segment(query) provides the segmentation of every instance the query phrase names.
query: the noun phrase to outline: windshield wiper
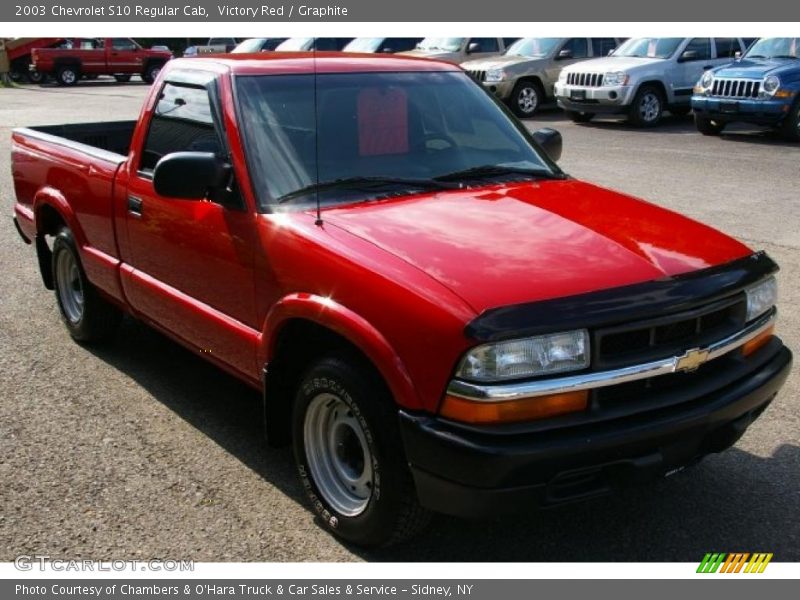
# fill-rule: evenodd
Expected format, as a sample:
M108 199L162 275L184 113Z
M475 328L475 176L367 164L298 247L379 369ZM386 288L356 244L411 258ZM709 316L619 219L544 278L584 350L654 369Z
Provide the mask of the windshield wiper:
M793 59L797 59L799 57L792 55L774 55L770 57L770 59L783 58Z
M434 178L436 181L443 182L460 180L465 179L477 179L507 175L524 175L536 178L556 179L561 178L561 176L542 169L536 169L521 167L497 165L482 165L441 175Z
M279 197L276 201L281 204L313 193L339 189L356 189L369 190L384 187L402 187L420 189L455 189L460 186L442 181L421 178L383 177L379 176L367 177L362 177L343 178L309 185Z
M760 55L755 54L751 55L748 55L743 58L754 58L758 59L763 58L767 58L763 55Z

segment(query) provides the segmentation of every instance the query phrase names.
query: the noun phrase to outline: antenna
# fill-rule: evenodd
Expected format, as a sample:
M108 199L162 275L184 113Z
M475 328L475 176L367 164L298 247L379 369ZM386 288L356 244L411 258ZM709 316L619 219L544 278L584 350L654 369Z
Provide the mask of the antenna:
M324 224L321 215L321 207L319 191L319 184L320 180L319 175L319 113L317 89L318 85L317 78L317 63L316 56L317 52L316 43L316 38L312 38L313 85L314 95L313 99L314 103L315 145L314 144L315 156L315 171L316 185L315 189L316 209L316 216L315 225L320 227Z

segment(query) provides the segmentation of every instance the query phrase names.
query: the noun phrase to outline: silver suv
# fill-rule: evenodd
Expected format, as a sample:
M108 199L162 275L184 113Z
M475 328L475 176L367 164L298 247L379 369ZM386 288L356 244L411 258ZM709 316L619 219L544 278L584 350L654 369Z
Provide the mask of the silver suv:
M488 90L507 103L518 117L532 117L543 102L553 98L554 85L562 69L569 65L595 57L605 56L618 45L618 40L614 38L522 38L510 46L502 56L473 60L463 63L462 67Z
M558 105L566 110L569 117L576 122L588 122L597 114L625 114L636 126L652 126L658 123L666 110L678 115L688 115L693 86L706 70L732 61L737 53L747 49L741 38L634 38L628 40L607 57L589 61L563 69L554 90Z

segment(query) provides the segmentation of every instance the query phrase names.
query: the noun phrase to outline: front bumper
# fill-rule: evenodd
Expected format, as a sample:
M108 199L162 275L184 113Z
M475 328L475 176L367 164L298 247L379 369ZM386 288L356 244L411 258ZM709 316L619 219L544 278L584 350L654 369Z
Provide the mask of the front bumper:
M516 80L503 80L505 81L493 82L482 82L482 86L497 97L503 100L507 100L510 97L516 82Z
M769 99L720 98L695 95L691 99L691 106L695 113L715 121L726 122L745 122L763 125L775 125L781 122L791 109L793 99Z
M623 484L671 474L707 454L724 450L735 443L772 400L787 378L792 362L791 352L776 337L772 342L738 365L744 376L709 392L706 388L698 397L681 389L669 404L650 411L604 421L527 430L523 427L483 427L467 426L431 416L401 412L401 428L406 453L421 503L432 510L460 516L489 516L579 500L604 494Z
M587 112L609 114L619 114L627 111L632 101L635 91L635 87L630 85L618 86L584 87L571 85L561 82L555 84L555 95L561 108L578 112Z

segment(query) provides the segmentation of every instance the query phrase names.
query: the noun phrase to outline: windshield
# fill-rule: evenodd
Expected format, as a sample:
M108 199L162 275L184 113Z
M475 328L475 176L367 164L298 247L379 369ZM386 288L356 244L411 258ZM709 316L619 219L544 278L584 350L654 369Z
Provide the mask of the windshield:
M372 53L376 52L385 38L356 38L348 44L343 50L347 52L355 52Z
M433 37L424 39L416 46L420 49L425 50L439 50L453 52L458 51L462 46L466 38L444 37Z
M523 38L512 44L507 50L505 55L514 56L537 57L545 57L551 54L562 39L563 38Z
M252 38L244 41L237 46L231 53L256 53L261 51L262 45L266 39L263 38Z
M280 44L276 47L276 51L302 51L309 50L313 44L314 38L308 37L306 38L290 38Z
M761 38L748 50L745 56L749 58L800 58L800 38Z
M289 207L306 207L316 201L315 191L324 205L364 200L376 197L375 182L390 182L393 192L407 193L420 188L420 182L440 185L436 178L446 178L451 184L482 177L490 180L511 171L550 178L558 173L542 158L526 136L501 108L463 72L407 72L403 73L368 73L318 74L315 94L314 75L241 76L236 79L239 112L251 176L262 208L290 199ZM329 184L353 180L370 185L343 190ZM304 191L318 183L317 190ZM471 174L457 175L471 168Z
M684 38L634 38L625 42L618 48L614 51L612 56L619 57L636 57L666 59L673 55Z

